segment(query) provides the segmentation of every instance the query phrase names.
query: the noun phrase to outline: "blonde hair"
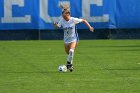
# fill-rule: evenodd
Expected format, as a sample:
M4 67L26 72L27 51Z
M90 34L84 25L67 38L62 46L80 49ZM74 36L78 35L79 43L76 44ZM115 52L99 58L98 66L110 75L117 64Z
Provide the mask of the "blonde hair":
M70 5L66 3L60 3L59 7L62 9L62 14L65 12L69 12L70 15Z

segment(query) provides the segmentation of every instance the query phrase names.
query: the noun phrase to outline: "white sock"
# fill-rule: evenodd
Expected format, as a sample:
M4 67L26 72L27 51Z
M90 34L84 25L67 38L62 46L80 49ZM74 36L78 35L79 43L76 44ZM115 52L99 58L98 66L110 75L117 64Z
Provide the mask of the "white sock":
M69 54L67 58L67 62L70 62L72 65L74 54L74 49L70 49L69 52Z

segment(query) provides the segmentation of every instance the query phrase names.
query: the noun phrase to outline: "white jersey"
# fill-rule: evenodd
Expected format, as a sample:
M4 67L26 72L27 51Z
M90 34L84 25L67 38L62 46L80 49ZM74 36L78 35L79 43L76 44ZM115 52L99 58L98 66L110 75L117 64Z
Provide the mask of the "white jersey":
M74 41L77 41L78 43L78 34L76 30L76 24L80 23L81 21L82 23L82 19L71 17L69 21L64 20L66 19L61 18L57 25L59 26L57 27L62 27L64 31L64 42L66 43L70 43Z

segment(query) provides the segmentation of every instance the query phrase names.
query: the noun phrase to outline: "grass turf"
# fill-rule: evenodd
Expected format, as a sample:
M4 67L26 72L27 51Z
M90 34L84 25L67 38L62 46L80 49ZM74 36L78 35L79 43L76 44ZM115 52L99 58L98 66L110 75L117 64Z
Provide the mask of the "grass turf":
M59 73L57 70L58 66L65 63L66 59L66 55L64 51L63 41L0 41L0 93L139 93L140 91L140 40L85 40L81 40L75 52L74 63L75 71L73 72Z

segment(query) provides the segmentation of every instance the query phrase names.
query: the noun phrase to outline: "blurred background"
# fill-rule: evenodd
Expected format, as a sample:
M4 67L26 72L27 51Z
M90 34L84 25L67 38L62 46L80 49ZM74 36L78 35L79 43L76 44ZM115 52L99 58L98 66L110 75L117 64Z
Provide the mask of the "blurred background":
M63 31L62 29L56 30L53 26L52 22L58 22L61 17L61 10L59 7L59 3L65 4L69 4L70 6L71 16L85 19L95 28L95 32L91 33L85 25L81 23L77 25L77 29L79 34L79 38L82 39L140 39L140 9L140 5L139 7L140 1L138 0L0 0L0 40L62 40L63 38Z

